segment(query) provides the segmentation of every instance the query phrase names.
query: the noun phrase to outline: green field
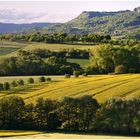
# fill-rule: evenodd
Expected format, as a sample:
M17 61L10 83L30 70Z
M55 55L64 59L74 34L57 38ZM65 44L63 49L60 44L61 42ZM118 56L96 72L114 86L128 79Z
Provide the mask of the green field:
M31 85L26 85L22 87L13 89L9 91L8 92L4 91L0 93L0 97L3 97L13 95L17 95L22 97L25 101L27 103L35 102L37 98L41 97L55 99L59 100L66 96L75 97L79 97L85 95L91 95L95 98L100 102L103 102L112 97L130 98L135 97L140 97L140 74L128 74L124 75L100 75L84 77L76 78L64 79L64 77L62 76L57 76L55 80L55 76L52 77L53 82L49 83L38 83ZM3 78L4 80L7 78L1 77L1 82ZM11 77L6 80L13 78Z
M53 51L57 51L65 49L90 49L95 48L93 47L97 45L92 44L94 45L83 45L81 44L77 45L61 44L49 44L45 43L29 42L18 42L4 41L0 41L0 53L1 51L0 56L7 56L5 57L10 56L8 57L13 56L15 56L17 54L17 50L21 49L24 50L32 50L40 48L40 49L44 49ZM2 49L3 52L1 52Z
M68 62L75 63L79 64L82 68L84 68L90 64L90 61L87 59L67 59Z

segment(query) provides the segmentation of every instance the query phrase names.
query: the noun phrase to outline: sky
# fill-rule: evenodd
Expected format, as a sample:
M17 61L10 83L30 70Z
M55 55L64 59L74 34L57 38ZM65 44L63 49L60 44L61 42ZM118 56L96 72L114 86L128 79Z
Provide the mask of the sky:
M140 7L140 0L89 0L91 1L85 0L68 0L62 1L57 0L45 1L36 1L38 0L32 1L15 1L9 0L11 1L0 1L0 22L7 23L24 23L43 22L59 22L63 23L68 21L78 16L81 12L86 11L113 11L128 10L132 10L136 7Z

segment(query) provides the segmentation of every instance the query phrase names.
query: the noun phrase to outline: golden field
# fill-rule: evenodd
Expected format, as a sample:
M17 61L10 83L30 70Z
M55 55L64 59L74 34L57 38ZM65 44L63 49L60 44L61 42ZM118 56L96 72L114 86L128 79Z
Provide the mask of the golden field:
M36 83L31 85L27 84L25 86L11 89L10 91L1 91L0 94L0 98L7 96L16 95L20 96L24 99L26 103L31 103L31 102L35 103L36 99L40 97L54 99L59 100L66 96L75 97L79 97L85 95L90 95L97 99L99 102L103 102L112 97L131 98L140 96L140 74L126 74L124 75L95 75L91 76L83 77L82 76L78 78L71 77L70 79L65 79L64 76L49 76L52 78L52 82L40 83L37 82L37 77L35 77L36 79ZM27 80L27 77L19 77L19 79ZM17 78L18 79L17 77L12 77L8 78L7 76L7 80L9 79L13 79ZM6 79L6 77L1 77L0 79L2 82L2 79Z

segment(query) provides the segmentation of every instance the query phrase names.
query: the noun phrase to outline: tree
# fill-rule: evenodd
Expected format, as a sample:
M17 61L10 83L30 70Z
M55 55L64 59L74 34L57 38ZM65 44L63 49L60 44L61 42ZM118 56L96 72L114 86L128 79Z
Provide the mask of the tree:
M3 87L3 83L0 83L0 90L1 90L5 89Z
M18 84L17 83L14 79L11 83L11 86L16 87L17 87Z
M9 90L10 88L10 84L7 82L6 81L3 85L3 89L5 90Z
M0 123L1 121L0 125L2 129L21 129L22 127L22 119L24 112L24 104L25 106L23 99L19 97L15 96L11 96L9 97L5 97L0 100Z
M41 76L43 77L39 77L39 82L45 82L46 81L45 77Z
M74 77L77 77L75 78L79 77L80 73L80 71L74 71L73 73Z
M118 74L123 74L127 72L127 68L123 65L118 65L120 66L116 66L115 69L115 73Z
M19 86L23 86L24 85L24 81L21 79L17 81L17 83Z
M28 83L33 84L34 83L34 79L33 78L29 78L28 81Z

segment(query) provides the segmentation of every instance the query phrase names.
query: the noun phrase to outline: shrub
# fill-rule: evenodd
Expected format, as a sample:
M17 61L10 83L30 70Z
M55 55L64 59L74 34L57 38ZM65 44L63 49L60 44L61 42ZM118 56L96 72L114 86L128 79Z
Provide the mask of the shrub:
M11 86L16 87L17 87L17 82L15 80L11 82Z
M21 79L22 80L18 80L17 83L19 86L23 86L24 85L24 81Z
M74 77L79 77L80 73L80 71L74 71L73 73Z
M0 90L3 90L3 83L0 83Z
M88 76L88 74L86 73L81 74L85 77L86 76Z
M70 78L72 76L69 74L65 74L65 78Z
M46 81L45 77L41 76L43 77L39 77L39 82L45 82Z
M3 85L3 89L5 90L9 90L10 88L10 84L7 82L6 81Z
M34 79L32 77L28 79L28 83L32 84L33 82L34 84Z
M122 74L126 73L127 68L123 65L118 65L120 66L116 66L115 69L115 73L118 74Z
M51 78L49 76L47 79L46 77L46 81L51 81Z

